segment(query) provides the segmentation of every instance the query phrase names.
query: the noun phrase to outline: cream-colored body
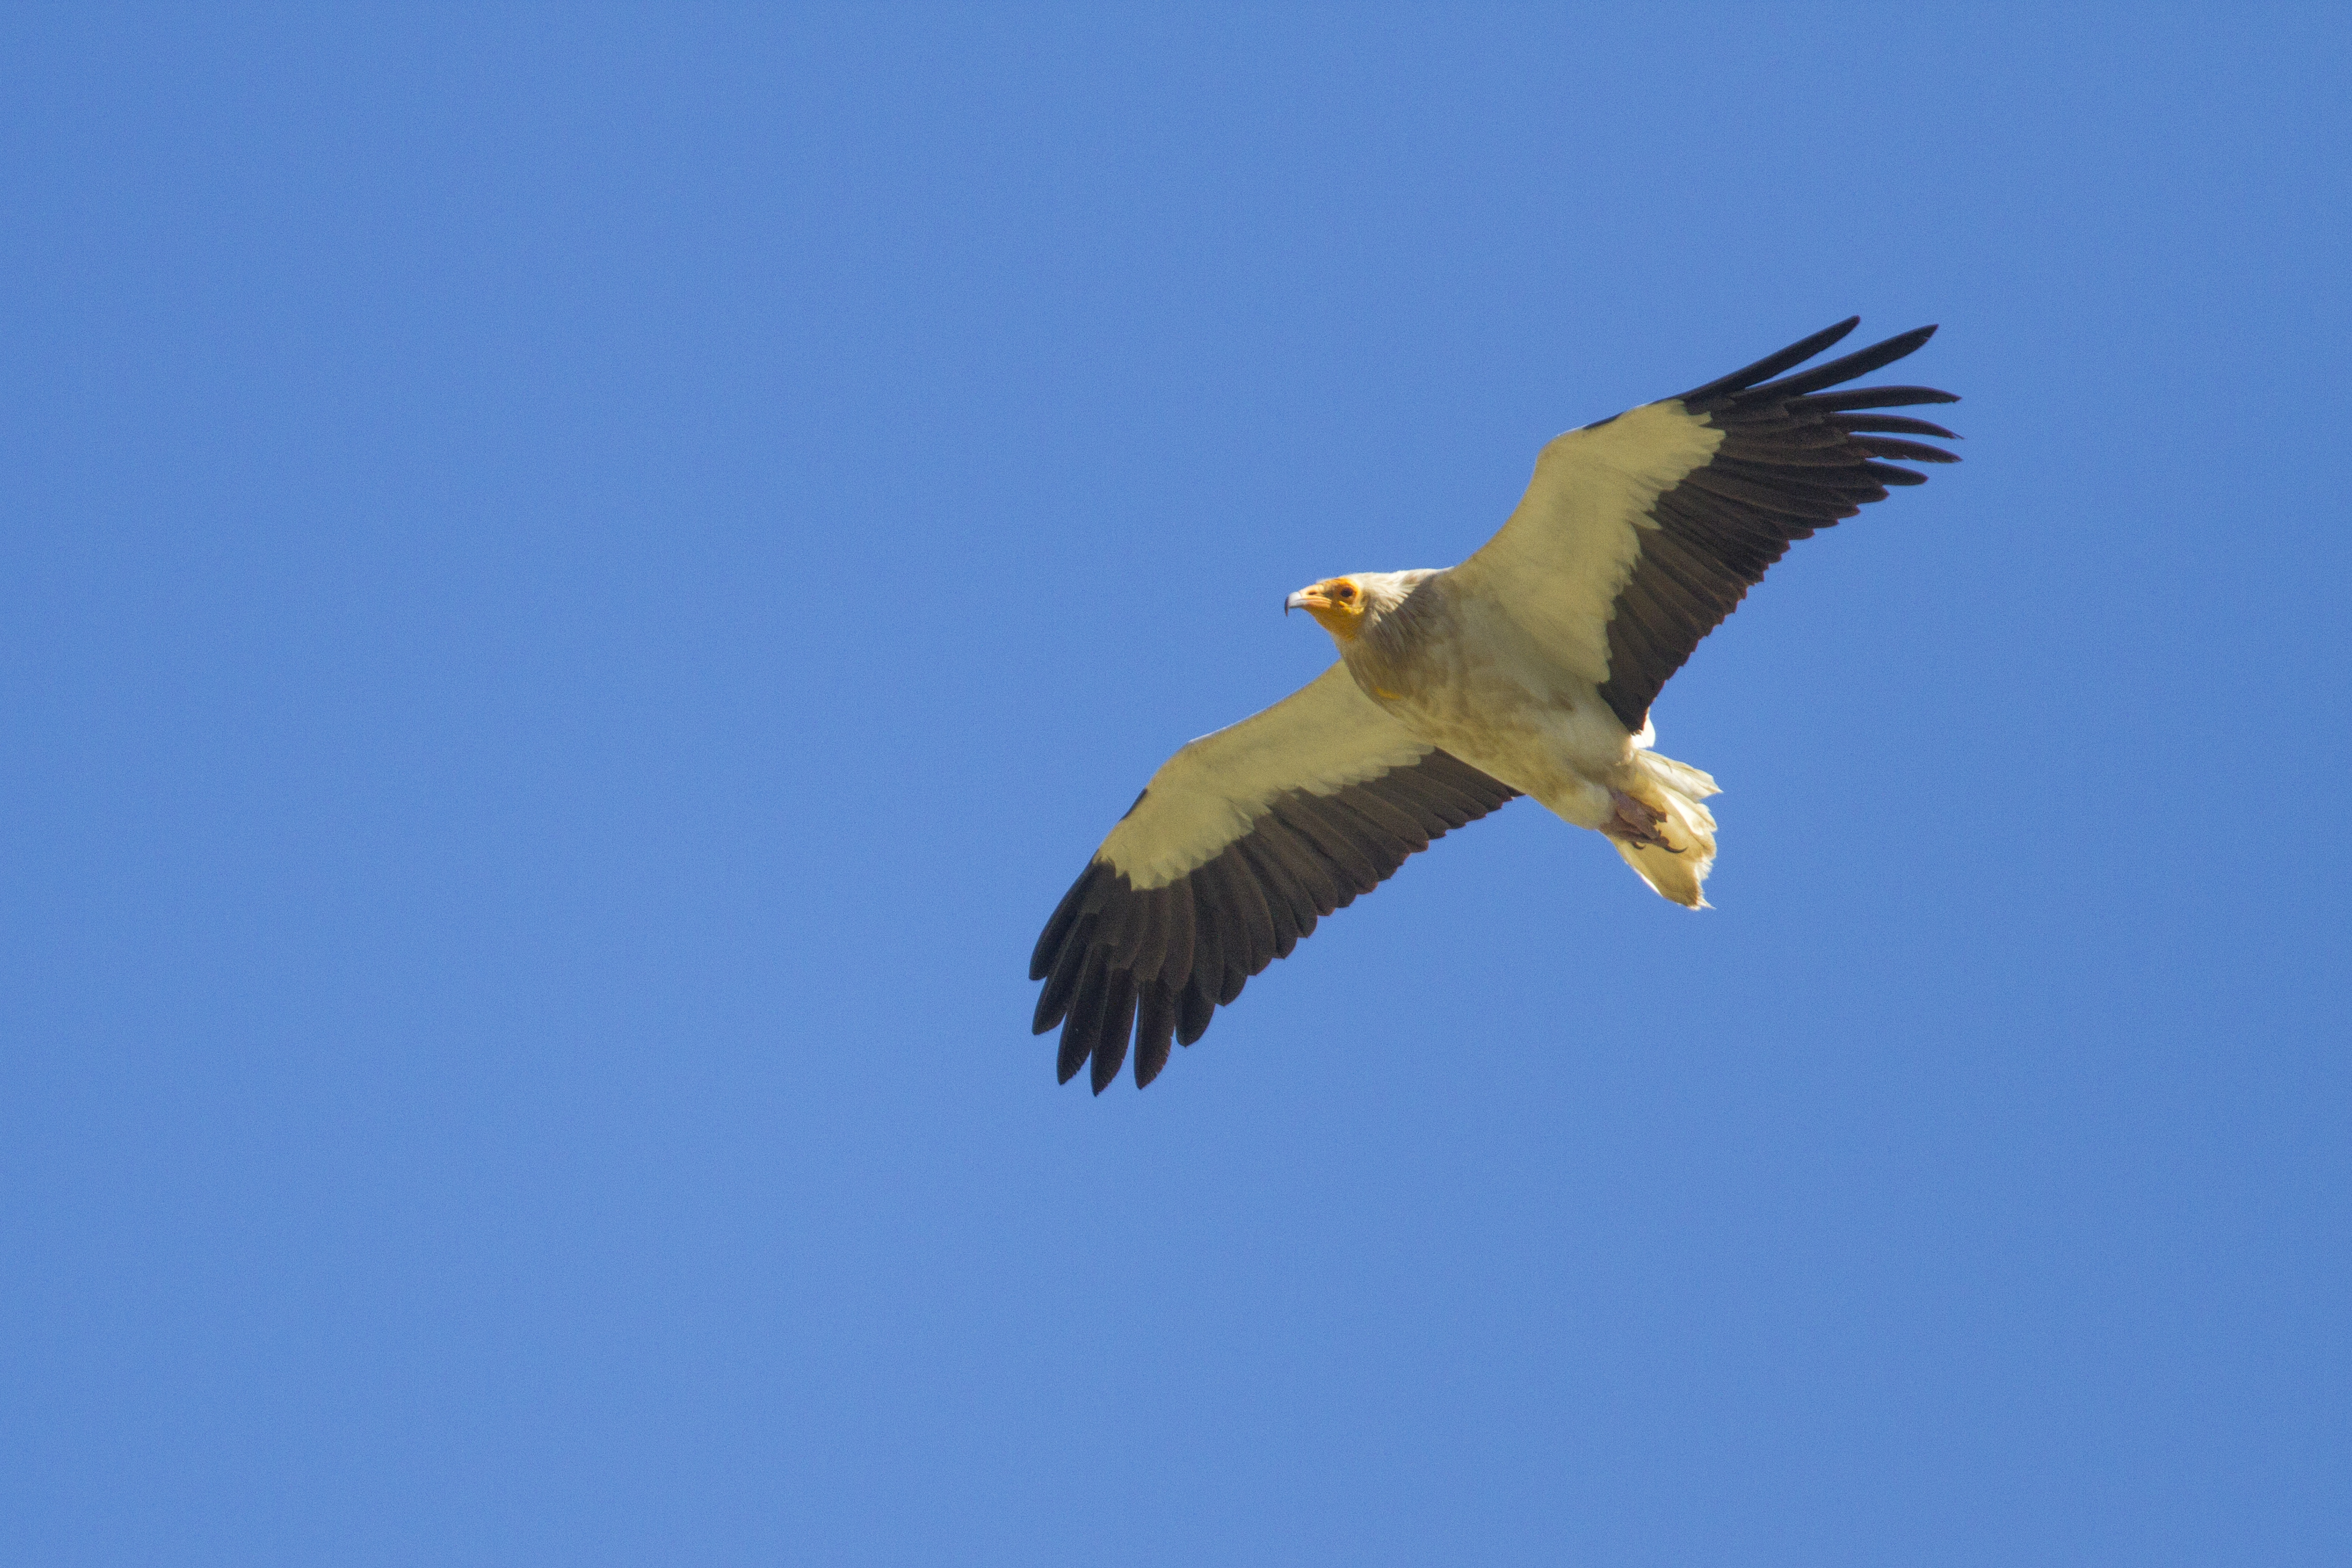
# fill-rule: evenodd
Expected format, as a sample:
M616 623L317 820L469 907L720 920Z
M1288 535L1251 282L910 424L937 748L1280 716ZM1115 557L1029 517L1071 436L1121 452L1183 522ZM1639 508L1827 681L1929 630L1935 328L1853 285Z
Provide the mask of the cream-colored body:
M1661 895L1693 908L1705 906L1701 886L1715 859L1714 817L1701 802L1718 790L1706 773L1649 751L1650 729L1631 735L1599 693L1610 672L1607 630L1614 601L1633 569L1656 497L1714 455L1723 434L1671 399L1555 438L1541 452L1529 486L1506 526L1477 553L1452 570L1357 574L1329 581L1357 585L1354 604L1307 605L1332 635L1360 688L1414 735L1532 797L1567 821L1601 832ZM1638 803L1630 821L1617 796Z
M1337 636L1345 665L1362 692L1411 733L1529 796L1570 823L1606 833L1631 865L1664 896L1694 908L1705 905L1700 888L1715 857L1714 819L1701 800L1718 791L1707 774L1649 751L1650 733L1631 736L1601 698L1597 683L1567 667L1507 612L1480 592L1465 591L1455 571L1358 573L1349 579L1373 601L1372 624L1352 638ZM1657 812L1660 844L1638 842L1622 832L1618 793Z

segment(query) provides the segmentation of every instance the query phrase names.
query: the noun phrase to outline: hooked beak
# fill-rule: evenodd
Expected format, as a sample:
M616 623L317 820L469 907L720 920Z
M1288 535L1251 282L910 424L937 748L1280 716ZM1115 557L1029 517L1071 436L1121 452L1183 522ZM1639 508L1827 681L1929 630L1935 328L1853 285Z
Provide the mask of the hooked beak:
M1331 608L1331 601L1316 586L1292 592L1286 600L1284 607L1286 615L1293 609L1325 610Z

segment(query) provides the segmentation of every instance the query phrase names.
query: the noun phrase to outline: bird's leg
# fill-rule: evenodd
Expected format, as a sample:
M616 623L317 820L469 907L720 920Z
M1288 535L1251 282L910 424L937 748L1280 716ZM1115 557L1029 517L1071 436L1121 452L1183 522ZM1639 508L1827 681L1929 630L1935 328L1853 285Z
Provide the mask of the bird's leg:
M1666 813L1613 788L1609 791L1614 812L1612 819L1600 830L1609 836L1636 845L1657 848L1671 853L1682 852L1672 847L1658 831L1666 820Z

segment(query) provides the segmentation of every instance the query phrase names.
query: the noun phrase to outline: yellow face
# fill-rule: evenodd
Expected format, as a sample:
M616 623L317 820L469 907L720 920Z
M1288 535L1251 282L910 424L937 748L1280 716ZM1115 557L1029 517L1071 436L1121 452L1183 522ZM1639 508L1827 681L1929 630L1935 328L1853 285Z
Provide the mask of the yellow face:
M1305 608L1325 629L1342 641L1352 641L1361 630L1366 598L1359 585L1348 577L1323 580L1294 593L1286 601L1286 609Z

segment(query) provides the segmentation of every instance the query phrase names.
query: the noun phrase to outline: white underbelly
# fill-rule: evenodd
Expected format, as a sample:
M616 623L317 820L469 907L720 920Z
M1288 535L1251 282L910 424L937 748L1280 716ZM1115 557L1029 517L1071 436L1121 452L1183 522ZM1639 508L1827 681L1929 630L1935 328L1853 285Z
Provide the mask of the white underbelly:
M1395 639L1383 638L1378 631L1342 653L1360 687L1419 737L1534 799L1572 823L1596 829L1616 818L1611 790L1639 787L1633 738L1601 695L1596 680L1579 674L1568 656L1531 636L1514 618L1475 597L1454 595L1450 573L1436 573L1415 588Z
M1609 793L1633 762L1632 739L1596 690L1538 696L1518 683L1496 679L1477 683L1482 689L1439 689L1404 699L1382 700L1382 705L1421 737L1538 802L1575 824L1594 829L1612 820L1614 809Z

